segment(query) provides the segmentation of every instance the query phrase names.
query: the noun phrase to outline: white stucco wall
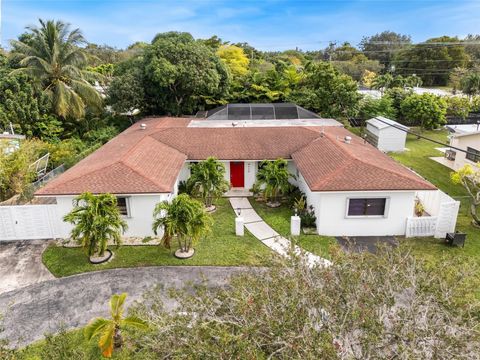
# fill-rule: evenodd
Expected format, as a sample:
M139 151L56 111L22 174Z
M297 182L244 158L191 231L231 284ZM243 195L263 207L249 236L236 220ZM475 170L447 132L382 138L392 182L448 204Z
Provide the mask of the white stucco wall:
M381 192L373 191L351 192L311 192L300 173L299 180L299 187L306 194L307 200L307 204L313 206L317 219L317 229L319 234L331 236L368 236L405 235L406 221L407 217L412 216L414 211L415 191L387 191ZM387 197L387 203L384 217L347 217L347 207L348 205L347 198L380 197Z
M128 225L128 229L124 235L127 237L138 237L153 236L152 225L154 208L157 203L164 200L168 200L172 198L172 194L150 194L146 195L140 194L134 195L124 195L128 197L129 216L124 218ZM59 196L57 199L57 207L58 215L62 218L66 214L71 211L73 207L72 203L74 196ZM72 227L69 223L62 222L61 236L65 238L69 236Z
M450 141L450 145L462 149L467 150L467 146L473 148L480 151L480 134L476 135L465 136L457 137L452 137ZM473 165L475 163L466 158L466 153L461 151L453 150L456 151L455 160L453 165L455 170L457 170L467 164Z

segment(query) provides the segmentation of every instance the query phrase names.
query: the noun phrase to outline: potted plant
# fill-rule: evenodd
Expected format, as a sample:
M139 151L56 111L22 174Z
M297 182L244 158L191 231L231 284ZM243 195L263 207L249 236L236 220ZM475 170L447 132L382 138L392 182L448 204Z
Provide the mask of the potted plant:
M176 238L180 248L175 252L175 256L179 258L188 258L194 255L194 250L191 245L210 231L212 222L211 215L206 212L204 207L201 202L191 198L186 194L182 194L174 198L172 202L164 201L156 205L154 212L154 221L152 227L156 236L159 229L163 229L162 243L168 248L170 248L172 239Z
M193 193L202 199L207 211L211 212L217 209L213 203L214 200L229 190L230 186L229 182L225 178L225 165L217 159L213 157L210 157L205 160L191 166L191 175L187 182L189 187L191 187Z
M415 214L417 217L421 217L423 216L425 212L425 208L424 206L418 198L415 201L415 207L414 212L415 210Z
M278 207L281 205L279 195L288 192L291 185L289 181L290 178L295 178L294 175L290 174L288 170L288 162L284 159L278 159L274 161L265 160L260 163L260 167L257 173L256 183L258 187L263 188L263 193L269 207Z
M126 231L128 227L126 223L122 218L119 210L117 206L117 201L116 197L110 194L106 194L94 195L88 192L80 195L75 198L73 203L74 207L71 212L64 216L64 221L74 224L71 233L71 238L82 246L90 261L95 264L105 262L111 258L112 252L107 248L109 241L118 246L121 244L121 235Z

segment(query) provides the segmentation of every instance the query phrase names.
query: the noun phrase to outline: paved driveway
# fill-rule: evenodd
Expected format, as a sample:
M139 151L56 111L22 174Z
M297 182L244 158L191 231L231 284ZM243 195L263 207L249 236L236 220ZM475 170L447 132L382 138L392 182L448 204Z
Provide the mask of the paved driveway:
M0 333L0 337L7 338L12 346L22 346L42 338L46 332L56 332L62 324L67 328L82 327L95 316L108 316L108 301L113 293L128 292L127 307L135 300L139 300L144 292L153 288L156 284L160 286L166 309L172 309L176 304L168 295L168 288L182 288L186 284L198 283L205 280L209 286L223 286L227 284L230 276L235 273L249 269L244 267L172 266L106 270L88 273L46 281L1 294L0 295L0 312L5 312L3 322L4 332Z
M0 294L9 291L14 290L29 285L47 280L55 278L46 268L42 262L42 253L51 241L43 240L25 240L23 241L12 241L10 242L0 241Z

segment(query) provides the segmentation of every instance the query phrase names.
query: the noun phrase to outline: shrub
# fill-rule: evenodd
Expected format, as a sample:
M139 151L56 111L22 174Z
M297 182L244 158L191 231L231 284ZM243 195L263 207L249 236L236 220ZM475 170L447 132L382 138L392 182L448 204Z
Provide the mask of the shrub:
M303 212L300 213L300 217L302 226L307 227L315 227L316 225L316 218L313 206L311 204L310 206L305 208Z
M446 124L446 117L447 105L446 100L433 94L426 93L424 94L411 94L402 101L401 106L401 114L406 124L411 125L418 125L425 129L435 129L442 125Z

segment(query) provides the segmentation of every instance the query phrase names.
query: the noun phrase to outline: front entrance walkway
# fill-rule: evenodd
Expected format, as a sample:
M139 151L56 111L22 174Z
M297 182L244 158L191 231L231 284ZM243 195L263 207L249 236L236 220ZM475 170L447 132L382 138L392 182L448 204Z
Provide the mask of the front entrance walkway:
M231 188L230 190L226 192L223 196L228 198L231 197L246 197L254 195L247 189L245 188Z
M265 245L282 256L288 257L288 254L292 247L292 243L287 239L283 237L279 234L266 223L263 220L252 207L247 197L233 197L229 199L231 205L235 212L244 218L245 227L248 231ZM309 266L313 266L317 265L322 266L327 266L331 265L331 262L312 253L306 251L295 245L293 248L293 252L304 257Z

